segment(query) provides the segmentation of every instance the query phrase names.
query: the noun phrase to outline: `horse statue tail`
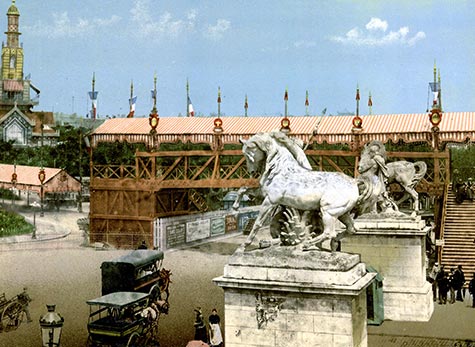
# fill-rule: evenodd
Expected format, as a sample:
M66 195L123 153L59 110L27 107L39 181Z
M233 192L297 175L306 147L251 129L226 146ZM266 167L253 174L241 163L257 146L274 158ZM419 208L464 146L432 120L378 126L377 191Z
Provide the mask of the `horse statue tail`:
M423 161L418 161L413 163L414 167L416 170L416 171L413 178L412 177L411 185L414 186L418 184L420 180L424 177L427 171L427 164Z

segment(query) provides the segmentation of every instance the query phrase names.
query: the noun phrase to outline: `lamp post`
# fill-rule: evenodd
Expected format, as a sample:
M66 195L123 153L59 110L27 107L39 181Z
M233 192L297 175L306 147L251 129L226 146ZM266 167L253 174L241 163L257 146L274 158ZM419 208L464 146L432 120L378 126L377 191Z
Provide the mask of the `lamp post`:
M14 164L14 173L13 171L11 179L12 187L12 207L14 204L15 197L14 190L14 189L16 185L18 177L17 178L16 168L16 164Z
M40 202L41 200L40 206L41 210L40 211L40 217L43 217L44 215L43 201L44 189L43 183L44 183L46 177L44 168L41 168L39 172L38 177L39 180L41 185L40 188Z
M41 330L42 342L42 347L60 347L60 342L62 329L64 322L64 318L55 311L55 305L46 305L48 312L41 317L39 321Z
M82 183L83 185L82 178L82 142L83 138L82 131L82 117L81 120L81 124L79 130L79 173L80 189L78 195L78 212L81 213L83 212L82 203Z
M40 207L40 206L37 201L34 201L31 205L33 208L33 223L34 227L32 237L32 239L36 239L37 238L36 231L36 212L38 207Z

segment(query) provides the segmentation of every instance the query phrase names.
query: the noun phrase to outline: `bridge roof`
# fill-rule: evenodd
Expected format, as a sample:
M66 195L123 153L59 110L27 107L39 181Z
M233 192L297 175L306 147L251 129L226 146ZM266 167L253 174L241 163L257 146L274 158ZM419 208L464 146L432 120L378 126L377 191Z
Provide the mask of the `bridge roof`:
M362 130L358 132L361 142L367 142L373 140L379 140L385 143L391 140L395 142L402 140L407 143L414 142L432 142L432 127L427 113L411 114L362 115L363 122ZM289 135L300 138L306 142L310 141L320 143L351 143L354 139L354 132L352 128L353 115L346 116L289 116L291 130ZM157 129L156 140L161 143L181 141L195 143L212 143L214 134L214 117L161 117ZM100 142L109 142L120 141L150 143L151 139L148 118L116 118L107 120L92 133L92 146ZM221 133L223 143L239 143L239 137L248 137L258 132L266 132L280 129L282 116L240 117L221 117L223 129ZM444 112L439 127L440 142L462 142L468 140L475 141L475 112ZM315 137L311 138L315 129L317 129Z

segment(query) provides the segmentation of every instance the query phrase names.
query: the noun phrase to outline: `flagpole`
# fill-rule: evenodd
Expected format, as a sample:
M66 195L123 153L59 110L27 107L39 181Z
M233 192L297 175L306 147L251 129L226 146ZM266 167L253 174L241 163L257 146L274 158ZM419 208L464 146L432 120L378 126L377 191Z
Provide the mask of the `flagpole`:
M356 99L357 106L356 109L356 117L359 117L359 106L360 96L359 87L357 84Z
M154 78L154 90L153 107L153 111L155 114L157 110L156 108L157 94L157 90L156 86L157 82L157 77L155 73Z
M129 108L129 117L133 116L132 115L133 96L133 80L131 80L130 91Z
M221 94L220 87L218 87L218 97L217 101L218 105L218 118L220 118L220 110L221 98Z
M285 117L287 117L288 105L287 107L288 97L288 92L287 88L286 88L284 96L285 106L285 114L284 112Z
M307 89L306 94L305 106L306 108L306 116L308 116L308 110L309 102L308 95L308 91Z
M441 85L440 68L438 71L438 83L439 89L438 87L439 92L438 94L439 104L439 108L441 112L442 110L442 106L441 89Z
M95 72L93 72L92 87L92 101L93 117L94 122L96 119L96 108L94 103L95 93Z
M369 105L369 115L372 115L372 103L371 92L369 92L368 107Z
M191 116L189 114L189 82L187 77L186 86L186 106L187 104L186 109L186 117L187 117Z
M248 110L248 102L247 93L245 96L245 101L244 105L245 111L245 115L247 118L248 114L247 112Z

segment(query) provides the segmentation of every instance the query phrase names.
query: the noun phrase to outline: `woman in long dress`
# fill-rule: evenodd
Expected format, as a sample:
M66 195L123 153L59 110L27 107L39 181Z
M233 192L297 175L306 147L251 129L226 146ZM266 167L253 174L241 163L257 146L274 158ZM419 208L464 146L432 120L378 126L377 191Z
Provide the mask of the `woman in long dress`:
M220 318L218 314L216 309L213 309L211 315L209 316L210 338L210 343L211 347L218 347L222 346L223 342L223 340L220 325Z

